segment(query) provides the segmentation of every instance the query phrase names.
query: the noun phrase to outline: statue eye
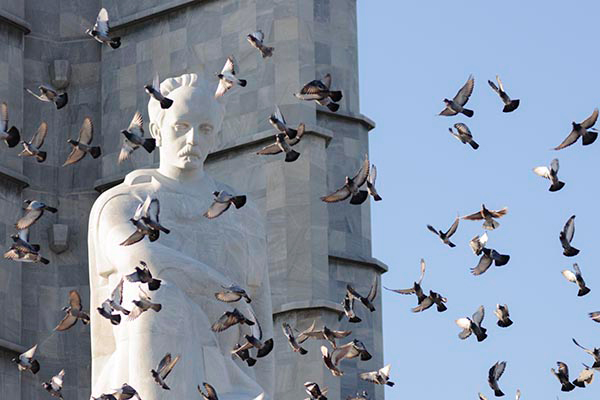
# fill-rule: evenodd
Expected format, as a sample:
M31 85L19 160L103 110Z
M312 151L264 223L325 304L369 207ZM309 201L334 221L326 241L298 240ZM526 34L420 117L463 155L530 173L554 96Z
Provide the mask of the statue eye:
M207 124L201 124L199 127L200 131L203 133L208 133L212 132L213 128L211 125Z
M186 131L190 129L190 128L189 124L182 122L178 122L174 124L174 127L176 131Z

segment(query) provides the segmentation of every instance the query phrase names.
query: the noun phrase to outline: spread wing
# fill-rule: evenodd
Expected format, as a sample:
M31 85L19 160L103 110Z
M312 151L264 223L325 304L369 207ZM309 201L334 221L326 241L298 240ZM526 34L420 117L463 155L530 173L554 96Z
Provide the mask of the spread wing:
M122 304L123 294L123 289L124 281L123 276L111 294L111 301L117 304Z
M331 87L332 79L332 77L330 73L327 73L321 81L324 86L328 89Z
M43 209L33 209L27 211L25 215L17 221L16 226L17 229L20 230L26 229L33 225L43 214Z
M215 94L215 98L217 98L223 96L232 86L232 84L222 79L219 82L218 87Z
M160 93L160 81L158 73L157 72L154 76L153 80L152 85L153 88Z
M377 376L378 372L376 371L371 371L373 372L368 372L359 374L360 379L370 382L372 382L376 383L377 381Z
M557 159L553 159L551 162L551 170L555 175L559 170L559 160Z
M160 372L161 375L163 379L166 379L174 367L180 359L181 357L182 356L178 355L167 363L164 367Z
M94 26L94 29L104 35L107 35L109 30L109 19L107 10L104 8L102 8L99 13L97 17L96 22Z
M419 286L420 285L424 277L426 269L426 264L424 259L421 259L420 262L420 277L418 281Z
M162 375L162 372L168 364L172 361L172 357L170 353L166 353L164 357L162 358L157 367L157 372Z
M146 200L147 204L145 204L145 215L157 222L159 222L160 206L160 204L158 198L152 198L148 203L148 197Z
M534 173L539 176L548 179L550 179L550 170L548 167L544 166L538 166L540 167L535 167L533 170Z
M306 95L313 94L318 94L324 91L326 91L329 89L320 81L318 80L314 80L308 83L301 89L300 94Z
M351 193L347 186L345 184L343 187L328 195L320 198L322 201L327 202L329 203L342 201L350 197Z
M81 304L81 298L79 294L76 290L71 290L69 293L69 301L71 308L75 310L80 311L82 307Z
M69 329L73 326L74 326L77 321L77 317L74 316L69 312L68 311L64 317L55 328L54 330L57 331L64 331Z
M46 122L42 122L38 128L37 132L34 135L31 142L37 149L40 149L44 142L47 133L48 127L48 126Z
M264 34L261 30L257 30L259 31L254 32L251 34L257 41L262 42L263 42L264 38Z
M454 98L453 101L461 106L464 106L467 102L473 91L474 85L474 79L472 75L470 75L467 81L464 85L458 92Z
M6 102L2 102L1 104L0 102L0 132L6 132L8 129L8 107Z
M482 304L472 316L472 318L473 322L479 326L480 326L484 318L485 312L483 305Z
M226 62L221 72L223 74L229 73L230 74L235 75L236 71L236 63L234 58L232 54L231 56L228 57Z
M272 155L281 153L282 151L278 144L274 143L264 147L259 151L258 150L257 154L262 155Z
M37 344L30 349L20 356L28 359L32 359L34 356L37 348Z
M566 223L563 229L563 232L566 239L569 243L571 242L574 236L575 231L575 227L574 223L575 215L572 215Z
M131 122L130 123L128 129L131 133L134 133L140 136L144 135L143 134L143 118L140 112L136 111Z
M563 141L560 145L554 148L554 150L559 150L567 147L571 145L576 142L580 135L579 134L576 130L572 130L570 133Z
M482 215L481 211L478 211L474 213L466 216L461 217L462 219L471 220L481 220L485 218Z
M211 205L207 211L203 214L206 218L211 219L215 218L219 216L229 208L231 203L229 202L220 202L214 201Z
M85 117L81 128L80 129L79 133L78 142L85 144L90 144L93 138L93 128L92 121L90 117Z
M369 175L369 162L368 155L366 155L362 165L360 169L356 175L352 178L357 186L358 187L362 186L366 181Z
M568 270L564 270L560 273L569 281L575 283L576 281L576 276L572 271Z
M507 214L508 213L508 209L509 208L505 207L500 210L495 211L491 210L489 210L490 215L495 218L499 218Z
M277 119L285 125L286 123L285 118L284 118L282 113L278 106L276 106L274 116L275 114L276 119Z
M494 370L493 372L494 380L497 381L500 379L503 374L505 370L506 364L506 362L499 362L501 363L496 363L493 369Z
M378 275L376 274L373 281L372 285L368 294L366 297L371 302L376 298L378 291L378 281L379 283Z
M597 108L596 108L590 116L580 124L582 128L587 129L591 128L596 122L597 121L599 112Z
M214 387L207 383L203 383L203 385L207 393L208 399L211 400L216 400L218 399L216 389L215 391Z
M457 217L452 225L446 233L447 238L448 237L451 237L456 231L458 227L459 223L459 218Z
M374 186L376 181L377 173L376 166L373 164L371 167L368 178L368 183Z
M474 275L480 275L487 271L491 265L493 261L491 257L485 254L483 255L482 255L476 267L471 269L471 273Z

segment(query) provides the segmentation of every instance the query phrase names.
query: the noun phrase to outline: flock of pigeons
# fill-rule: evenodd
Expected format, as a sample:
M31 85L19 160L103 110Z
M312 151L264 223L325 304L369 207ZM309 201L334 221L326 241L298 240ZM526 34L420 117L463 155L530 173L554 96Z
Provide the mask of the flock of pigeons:
M152 276L151 269L143 260L130 274L123 276L110 295L97 309L98 313L116 326L122 323L122 316L127 316L127 323L133 323L145 311L161 312L162 304L153 303L149 293L160 289L161 281ZM338 346L337 341L350 335L351 331L334 330L324 326L318 330L314 321L311 326L301 331L284 322L282 328L292 350L302 356L309 352L301 346L309 339L326 341L331 347L321 346L323 362L335 377L343 375L340 365L343 360L358 358L364 361L373 358L363 343L358 338ZM264 338L260 323L249 306L246 315L235 306L212 324L211 330L216 333L222 332L235 325L246 326L248 331L231 351L232 357L237 357L251 367L260 359L269 355L273 348L273 338ZM11 236L14 242L3 257L20 262L48 264L49 260L40 255L40 245L29 243L29 230L46 212L57 213L57 209L37 200L26 200L24 214L15 225L17 233ZM376 169L366 156L358 172L351 178L346 175L344 185L334 192L320 199L325 202L339 202L350 198L350 204L362 204L370 195L377 201L382 200L375 188ZM170 230L160 224L160 205L158 199L148 196L138 206L132 218L133 233L120 244L126 247L147 238L151 242L158 240L161 232L168 235ZM268 120L277 132L273 142L258 152L259 156L285 153L285 162L294 162L301 154L293 149L300 141L305 131L305 124L301 123L294 129L288 125L278 106ZM44 121L29 142L21 141L19 130L8 123L8 104L0 103L0 138L11 148L21 143L24 149L19 155L35 157L38 162L44 162L47 156L42 147L49 127ZM323 79L310 81L294 96L300 100L313 101L335 113L338 109L343 92L331 89L332 77L328 73ZM136 111L127 129L121 131L124 138L118 159L119 163L129 158L134 151L141 147L149 153L155 150L155 139L144 137L142 114ZM78 163L88 152L93 159L101 156L101 148L91 145L93 138L93 126L91 118L85 117L77 140L69 139L72 150L63 166ZM359 301L372 313L379 283L377 276L368 294L364 297L348 283L346 294L342 302L345 314L351 323L361 323L354 309L355 300ZM85 325L90 324L90 316L83 308L79 293L74 290L69 293L69 305L63 308L65 315L54 331L66 331L80 321ZM232 206L238 209L246 204L246 197L215 190L213 202L204 215L208 219L217 218ZM246 87L247 81L236 76L237 68L234 56L229 56L221 72L216 75L219 81L214 97L220 97L235 86ZM121 44L121 38L110 36L108 12L102 8L92 29L87 29L86 33L99 42L117 50ZM155 369L148 371L163 390L170 390L166 380L182 356L166 353ZM68 104L68 95L48 85L39 85L39 94L26 90L41 101L53 103L59 111ZM246 304L252 301L243 288L234 283L215 292L215 298L226 303L235 303L243 299ZM40 364L36 358L37 345L12 360L20 371L40 372ZM121 387L99 395L91 400L128 400L134 398L141 400L137 391L125 382ZM148 95L158 101L163 109L169 109L174 102L161 92L159 76L155 75L153 82L144 88ZM390 364L376 371L359 374L360 379L378 384L393 386L389 378ZM246 36L249 44L258 50L263 58L271 57L275 48L264 45L264 33L257 31ZM65 370L61 371L41 386L52 396L61 399ZM304 386L310 400L326 400L327 389L314 382L306 382ZM123 291L125 283L138 285L139 295L129 306L123 305ZM204 400L218 400L216 388L205 382L197 389ZM368 394L364 391L346 399L353 400L368 400ZM366 183L366 190L361 189Z

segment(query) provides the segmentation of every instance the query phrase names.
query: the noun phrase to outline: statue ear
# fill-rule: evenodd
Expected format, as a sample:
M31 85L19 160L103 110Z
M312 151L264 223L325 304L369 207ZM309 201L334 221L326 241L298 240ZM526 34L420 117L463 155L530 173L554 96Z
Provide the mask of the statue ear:
M160 127L155 122L151 122L149 126L150 133L153 138L155 139L156 145L156 146L160 147L161 145L161 138Z

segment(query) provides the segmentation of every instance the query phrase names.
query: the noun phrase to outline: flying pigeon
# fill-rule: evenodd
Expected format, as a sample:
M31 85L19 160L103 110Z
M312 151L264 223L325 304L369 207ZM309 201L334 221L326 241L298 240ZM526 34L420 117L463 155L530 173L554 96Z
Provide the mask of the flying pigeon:
M90 117L85 117L77 140L69 139L67 142L72 145L72 150L63 166L71 165L76 163L85 157L86 153L89 153L94 159L99 157L101 154L101 150L99 146L89 146L93 139L93 125Z
M37 348L37 344L31 348L24 353L21 354L17 357L12 359L12 362L17 364L19 371L24 371L28 370L35 374L39 371L40 365L38 361L34 359L36 350Z
M354 306L354 297L350 296L347 292L342 302L344 313L348 319L350 323L358 323L362 321L355 313Z
M90 320L89 314L82 310L81 298L79 294L76 290L71 290L69 293L69 306L67 306L62 309L66 314L59 324L55 327L54 331L64 331L69 329L76 324L79 319L85 325L89 324Z
M410 310L415 313L424 311L430 308L435 304L438 312L443 312L447 310L446 303L448 299L433 291L431 289L428 296L424 296L422 290L420 293L416 292L419 302L417 306Z
M222 286L223 290L215 293L216 300L222 301L227 303L236 302L243 298L247 304L252 302L246 291L242 288L234 284L229 285L231 286Z
M331 344L334 349L337 348L336 339L340 339L348 336L353 332L349 331L332 330L325 326L319 330L315 329L316 321L313 321L312 325L307 329L299 333L297 340L299 344L304 343L307 339L326 340Z
M483 228L487 230L493 230L499 227L500 224L493 218L500 218L508 213L508 209L509 208L505 207L500 210L495 211L487 209L483 203L482 205L482 209L479 211L469 215L461 217L462 219L471 220L484 220Z
M304 384L305 390L309 397L309 398L305 400L327 400L327 397L325 395L327 392L327 388L325 388L321 390L318 384L314 382L305 382Z
M201 396L202 396L202 400L218 400L218 396L216 391L213 386L205 382L201 385L203 385L205 390L207 390L205 394L200 385L197 386L197 389Z
M247 319L239 310L235 309L232 311L226 311L216 322L212 324L211 329L214 332L221 332L236 324L245 324L249 326L255 325L253 320Z
M170 390L170 387L166 384L165 380L182 356L178 355L173 359L170 353L166 353L157 366L156 370L152 369L151 372L152 376L157 384L166 390Z
M585 387L593 382L594 374L594 369L589 367L585 364L583 364L584 368L585 368L579 375L572 383L576 386L578 387L585 388Z
M151 309L156 312L158 312L162 309L162 305L157 303L153 303L150 301L151 299L145 291L139 286L139 300L134 300L132 301L135 306L131 311L128 317L128 321L132 321L138 318L142 313Z
M600 348L594 348L590 350L582 346L573 338L572 341L573 339L574 344L581 348L582 349L587 353L593 356L594 358L594 363L592 366L592 368L596 369L600 368Z
M219 78L219 84L215 94L215 98L218 98L222 96L229 90L237 84L244 88L247 84L246 80L237 78L236 75L237 64L233 56L228 57L226 62L221 72L215 75Z
M299 124L298 129L293 129L288 126L286 121L278 106L276 106L273 114L269 117L268 121L277 131L286 135L288 139L294 139L298 134L301 127L303 132L305 128L303 123Z
M214 198L213 202L207 211L202 215L209 219L212 219L216 218L228 210L232 203L236 209L243 207L246 203L246 195L241 195L235 196L223 190L224 191L214 191L213 194Z
M152 98L159 102L162 109L166 109L170 108L174 101L170 99L163 96L160 89L160 84L159 75L155 74L153 81L151 85L145 85L144 88L147 94Z
M425 272L426 268L425 260L421 258L420 265L420 277L418 281L414 282L413 287L406 289L391 289L384 287L385 289L401 294L407 295L414 294L417 296L418 304L419 306L424 301L425 301L428 296L425 295L421 287L421 283L424 277Z
M497 306L495 310L494 309L494 313L498 319L497 324L500 327L507 327L512 326L513 322L510 318L509 310L507 305L506 304L502 305L501 304L497 304Z
M569 281L577 284L579 288L578 295L579 297L583 296L587 294L591 291L586 285L581 273L580 269L577 263L574 263L573 266L574 271L566 269L562 271L562 275Z
M575 387L569 380L569 375L568 366L564 363L558 360L557 364L558 368L558 372L551 368L552 374L558 379L561 384L561 391L566 392L572 391Z
M151 272L144 261L140 261L141 268L137 266L135 268L135 272L125 276L126 279L130 282L139 282L148 284L148 288L151 292L159 289L162 281L158 279L153 278Z
M367 180L367 189L369 194L373 197L374 201L381 201L382 199L380 195L378 193L375 187L375 185L377 174L376 166L372 163Z
M50 102L55 104L58 111L65 106L68 102L68 96L66 92L60 93L49 85L39 85L38 88L40 94L39 95L28 89L25 90L39 100L45 102Z
M475 150L479 149L479 144L474 140L471 132L467 125L463 123L457 123L453 125L457 132L456 134L452 128L448 128L449 132L459 141L464 144L468 144Z
M474 79L472 75L470 75L467 81L461 89L460 89L452 100L446 98L443 100L446 105L445 109L438 115L447 116L453 116L461 113L468 117L472 117L474 113L472 110L464 108L464 106L468 101L473 91L474 85Z
M595 311L597 312L592 312L588 313L588 316L594 321L600 323L600 311Z
M133 387L126 383L125 383L118 389L116 389L114 394L117 395L117 400L128 400L133 398L134 396L138 400L142 400L137 392Z
M478 256L482 254L486 244L487 244L488 238L487 233L484 233L481 237L477 235L470 240L469 244L474 254Z
M40 201L34 200L25 200L24 203L26 206L24 207L25 215L18 220L15 226L18 230L26 229L30 227L42 217L44 211L48 211L55 214L58 210L56 208L49 206L44 203Z
M170 230L161 225L159 221L160 205L158 198L153 198L147 195L143 203L140 203L137 208L133 218L129 221L136 227L136 231L123 241L120 245L127 246L137 243L147 236L152 243L160 237L160 231L169 234Z
M326 346L321 346L321 348L322 358L325 365L333 375L338 377L343 375L343 371L342 371L336 366L332 360L331 356Z
M260 30L247 35L247 40L251 46L259 50L263 58L267 58L273 55L274 47L268 47L264 45L264 33Z
M549 191L554 192L559 190L564 187L565 183L559 180L557 174L559 170L559 159L553 159L551 163L550 167L544 166L539 166L534 168L533 171L537 175L550 180L551 184Z
M364 373L359 374L360 379L377 384L386 385L392 387L396 384L389 380L389 375L391 367L391 364L389 364L378 370L370 372Z
M18 129L12 125L9 130L8 107L6 102L2 102L0 105L0 139L5 141L5 142L10 149L18 145L20 141L20 134Z
M367 361L372 358L371 354L368 352L363 342L355 338L353 341L346 344L338 347L332 351L332 357L333 361L336 366L344 359L352 359L360 356L361 361Z
M350 204L358 205L363 203L368 198L368 191L360 190L360 186L361 188L367 180L369 173L369 162L368 155L366 155L361 167L357 173L353 178L345 177L345 185L334 192L326 196L321 197L321 200L328 203L344 201L351 196Z
M231 354L236 356L242 360L242 361L246 362L249 367L253 367L256 364L257 360L251 357L248 348L242 348L242 346L238 342L231 352Z
M116 49L120 47L121 43L121 37L115 37L113 38L109 37L109 19L107 10L104 8L102 8L99 13L97 17L96 21L92 29L86 29L86 33L100 43L109 45L111 48Z
M503 112L507 113L513 111L517 109L520 103L519 99L512 100L504 90L503 84L498 75L496 75L496 79L498 86L492 81L488 79L488 83L493 90L499 95L501 99L504 104Z
M150 154L155 149L156 145L154 138L144 138L143 123L142 114L136 111L132 120L127 130L122 130L121 132L125 137L124 141L119 154L118 163L120 163L129 158L129 157L137 148L142 147Z
M275 137L275 143L273 143L264 147L255 154L262 155L270 155L279 154L283 152L285 153L285 162L291 162L295 161L300 157L300 153L290 148L298 144L304 132L304 126L302 123L298 130L298 135L294 139L290 139L286 134L282 133L277 133Z
M501 377L504 372L506 366L506 362L505 361L501 362L497 362L489 369L488 376L488 382L491 389L494 390L495 397L501 397L505 395L500 389L498 385L498 381Z
M476 276L480 275L487 271L493 262L497 268L506 265L510 259L510 256L498 253L496 250L483 247L481 251L483 254L480 259L476 267L471 268L471 273ZM472 241L476 239L474 238Z
M92 400L119 400L112 394L102 394L98 397L96 397L90 396L90 398Z
M263 341L263 332L259 322L255 314L254 314L250 308L254 324L250 324L251 335L243 335L247 342L242 344L238 351L242 351L247 349L256 348L257 350L256 358L262 358L268 355L272 351L274 344L273 338Z
M331 74L326 74L322 80L314 80L306 84L300 91L300 93L295 93L294 96L299 99L308 101L313 100L322 106L326 106L330 111L335 112L339 110L339 104L337 104L343 97L342 91L330 91L332 79Z
M433 226L427 225L428 229L439 237L442 242L452 248L457 246L449 240L455 233L458 227L459 223L459 218L457 217L449 229L445 232L436 230Z
M43 382L42 387L52 395L50 396L56 397L62 400L63 398L61 393L63 385L63 380L65 372L63 368L57 375L53 376L49 382Z
M560 233L559 237L561 244L563 248L563 255L570 257L574 256L579 254L580 250L576 248L571 246L571 242L574 236L575 230L575 223L574 225L575 216L573 214L565 224L562 231Z
M18 234L11 235L13 243L8 251L4 253L4 258L19 262L36 263L48 264L49 260L43 257L39 254L40 246L36 244L29 244L29 238L28 229L18 230Z
M355 290L351 284L347 284L346 289L348 295L356 299L361 301L362 304L372 312L376 310L372 303L375 299L377 295L379 282L378 275L375 275L373 279L371 287L367 296L363 296Z
M360 392L358 392L353 396L349 396L345 399L348 400L369 400L368 393L364 390Z
M463 329L459 334L459 339L465 340L474 333L476 337L478 342L481 342L487 338L486 329L481 326L482 322L484 318L485 312L483 305L476 310L471 319L467 317L460 318L455 321L458 326Z
M298 352L302 355L304 355L308 353L308 351L299 345L289 324L285 322L282 325L283 332L287 339L290 346L294 352Z
M47 156L46 152L40 150L44 142L45 138L47 134L48 126L46 122L42 122L38 128L38 129L29 142L23 141L21 142L24 148L19 154L20 157L35 157L37 162L44 162Z
M582 137L582 145L588 145L593 143L596 139L598 135L596 129L592 128L596 122L598 118L598 109L596 108L590 116L581 123L572 122L572 130L565 140L558 146L553 150L559 150L567 147L573 144L577 141L579 137Z
M117 314L113 314L114 311L120 312L125 315L129 315L130 311L126 310L122 305L123 295L123 290L124 280L122 277L119 282L115 288L112 292L110 298L105 300L97 310L101 316L110 320L111 324L115 325L119 325L121 321L121 315Z

